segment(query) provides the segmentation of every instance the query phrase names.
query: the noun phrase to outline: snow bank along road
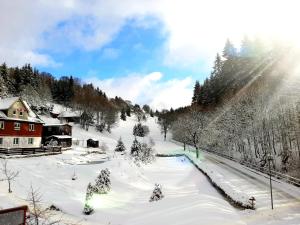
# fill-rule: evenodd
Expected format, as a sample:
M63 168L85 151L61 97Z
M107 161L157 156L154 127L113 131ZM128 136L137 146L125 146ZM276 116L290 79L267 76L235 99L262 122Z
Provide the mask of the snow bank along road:
M248 168L232 161L206 152L202 152L202 161L212 170L220 176L225 177L227 182L238 192L245 192L250 196L254 196L256 199L256 206L257 210L252 212L248 210L243 211L241 215L248 224L300 224L300 188L273 178L273 194L275 211L270 210L271 205L270 198L269 177L266 175Z

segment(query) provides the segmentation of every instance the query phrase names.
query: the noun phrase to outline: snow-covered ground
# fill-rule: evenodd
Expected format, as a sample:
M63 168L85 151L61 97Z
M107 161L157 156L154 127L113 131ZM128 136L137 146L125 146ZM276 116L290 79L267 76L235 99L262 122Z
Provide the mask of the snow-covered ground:
M257 210L241 210L233 207L218 193L205 176L198 171L189 161L182 157L178 158L159 158L152 164L138 167L129 159L128 155L120 155L113 152L118 139L122 137L128 153L133 140L132 129L136 122L133 116L125 121L120 121L110 134L96 132L92 126L88 132L74 125L73 129L73 138L79 140L80 145L58 155L19 159L9 159L10 168L21 171L20 175L13 184L13 193L7 194L7 186L6 182L0 182L0 207L4 208L26 203L28 192L31 185L42 193L44 206L48 207L52 204L62 209L63 220L69 220L83 224L135 224L139 225L146 224L152 225L169 224L294 224L300 224L300 193L299 189L286 184L278 183L274 185L275 211L270 211L269 205L268 179L243 167L210 154L206 153L201 154L200 160L195 159L193 152L186 152L195 162L215 174L214 178L221 186L226 187L230 194L242 196L254 196L257 200ZM94 214L87 216L82 214L87 184L94 181L102 168L109 168L111 172L112 190L109 194L93 197L92 204L95 209ZM146 124L150 127L150 137L155 141L155 148L158 153L182 153L182 146L169 141L164 141L154 118L149 118ZM99 139L101 145L106 144L108 149L106 154L89 153L82 143L89 138ZM161 184L164 197L161 201L149 203L149 199L156 183ZM78 179L74 181L70 178L76 173ZM149 137L140 140L147 142ZM54 123L59 121L50 120Z

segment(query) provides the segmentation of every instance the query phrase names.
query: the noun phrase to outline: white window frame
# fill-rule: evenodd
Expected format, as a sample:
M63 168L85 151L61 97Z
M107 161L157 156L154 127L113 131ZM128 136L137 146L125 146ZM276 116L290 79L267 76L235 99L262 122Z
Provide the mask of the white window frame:
M35 131L35 127L34 124L29 124L29 131Z
M19 114L20 117L23 117L23 111L20 111Z
M14 146L19 145L19 138L13 138L13 145L16 145Z
M4 121L0 121L0 129L4 130L5 126L5 122Z
M28 138L28 145L33 145L34 143L34 138Z
M21 126L22 125L18 122L14 122L14 130L20 130ZM15 125L19 124L18 125L18 126Z
M4 138L0 137L0 146L4 145L3 144L3 139Z
M13 110L13 114L14 116L18 113L17 112L16 110Z

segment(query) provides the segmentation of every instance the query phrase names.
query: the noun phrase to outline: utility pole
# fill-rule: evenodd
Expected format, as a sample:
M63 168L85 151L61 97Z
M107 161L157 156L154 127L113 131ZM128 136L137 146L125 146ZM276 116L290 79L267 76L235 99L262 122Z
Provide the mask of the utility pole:
M269 153L267 156L268 163L269 167L269 173L270 185L271 201L271 206L272 210L274 209L273 204L273 200L272 185L272 180L271 167L270 163L273 159L272 155Z

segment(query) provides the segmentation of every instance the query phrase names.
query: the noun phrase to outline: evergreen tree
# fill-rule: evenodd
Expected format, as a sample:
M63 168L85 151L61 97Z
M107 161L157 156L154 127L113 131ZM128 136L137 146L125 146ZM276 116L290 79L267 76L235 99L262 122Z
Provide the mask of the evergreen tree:
M141 145L136 138L135 138L133 142L131 147L131 151L130 154L134 157L135 157L139 156L141 149Z
M201 89L199 81L197 80L195 84L194 89L192 101L192 104L196 104L198 102L200 93L201 91Z
M223 52L223 57L227 59L232 59L236 57L237 55L237 51L233 44L231 43L229 39L227 39Z
M94 192L98 194L105 194L109 192L111 188L110 176L110 172L107 168L103 170L102 169L95 181Z
M141 123L137 123L139 124L134 125L133 130L133 134L134 136L143 137L147 136L149 133L149 127L145 125L142 125Z
M150 117L154 117L154 113L152 109L150 111Z
M129 118L131 115L131 110L129 106L126 108L126 114Z
M115 149L116 152L124 152L126 149L122 140L121 137L120 137L118 141L117 145Z
M126 121L126 112L124 108L121 110L121 113L120 118L124 121Z
M86 194L85 203L83 211L84 214L89 215L94 211L94 210L90 204L90 202L89 202L93 195L94 187L90 184L92 183L89 183L87 189Z
M150 112L150 106L146 104L143 106L143 108L144 112L149 114Z
M7 81L8 71L7 67L5 63L3 63L0 67L0 76L6 81Z

